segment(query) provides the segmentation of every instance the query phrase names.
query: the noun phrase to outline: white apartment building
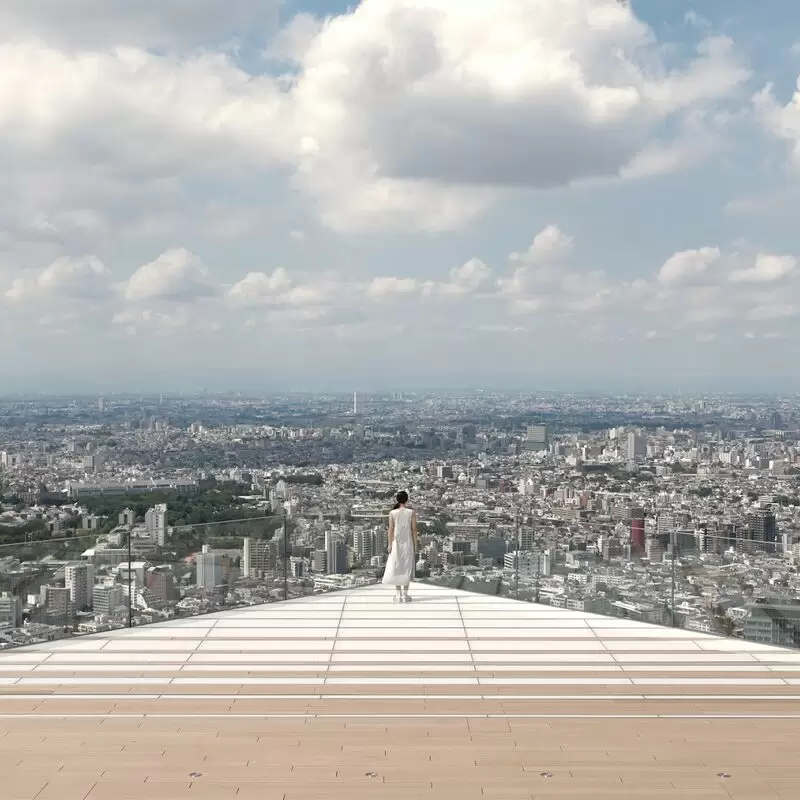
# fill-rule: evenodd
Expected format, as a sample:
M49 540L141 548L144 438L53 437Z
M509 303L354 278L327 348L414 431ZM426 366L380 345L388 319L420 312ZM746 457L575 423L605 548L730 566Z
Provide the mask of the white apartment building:
M552 574L552 558L550 549L543 551L520 551L507 553L504 558L504 570L512 572L519 570L519 576L525 578L541 576L547 577Z
M73 609L77 611L92 608L95 572L94 565L85 563L78 563L65 566L65 585L69 592L70 601Z
M145 515L145 525L150 541L163 548L166 544L167 526L167 514L168 508L166 504L158 504L147 511Z
M111 616L115 613L115 611L125 605L125 594L121 586L109 585L95 585L93 592L93 608L96 614Z
M223 584L224 580L225 555L223 553L211 551L208 545L203 545L203 551L196 556L197 577L196 582L199 588L210 590Z

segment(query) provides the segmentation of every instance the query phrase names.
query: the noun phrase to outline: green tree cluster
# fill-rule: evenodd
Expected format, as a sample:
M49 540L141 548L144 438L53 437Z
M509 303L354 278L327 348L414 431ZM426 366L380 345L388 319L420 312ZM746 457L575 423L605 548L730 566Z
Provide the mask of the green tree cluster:
M263 514L245 505L239 496L250 492L249 484L226 483L179 494L156 491L133 496L101 497L88 498L83 502L91 513L110 518L104 527L110 530L117 524L119 515L122 510L128 508L132 509L138 518L143 518L148 509L157 504L166 503L168 507L168 524L172 526L200 525L215 522L236 521Z

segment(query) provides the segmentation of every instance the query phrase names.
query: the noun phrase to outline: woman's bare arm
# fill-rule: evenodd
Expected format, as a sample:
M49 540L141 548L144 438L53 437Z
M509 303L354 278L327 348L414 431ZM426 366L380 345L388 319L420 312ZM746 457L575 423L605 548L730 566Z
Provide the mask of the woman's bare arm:
M394 527L394 516L390 514L389 520L388 537L388 548L391 552L393 544L395 532Z
M417 517L416 512L412 511L411 526L413 542L415 551L416 551L417 547L418 534Z

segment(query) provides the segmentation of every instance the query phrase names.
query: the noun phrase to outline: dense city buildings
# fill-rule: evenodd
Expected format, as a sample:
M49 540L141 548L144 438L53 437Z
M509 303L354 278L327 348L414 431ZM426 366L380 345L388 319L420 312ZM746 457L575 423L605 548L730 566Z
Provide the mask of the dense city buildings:
M3 501L0 516L0 622L4 646L157 621L374 582L380 578L387 554L387 515L397 489L409 490L421 525L416 579L560 607L778 643L795 640L800 550L800 407L794 398L724 397L606 397L464 392L341 396L103 398L15 398L0 403L0 473Z

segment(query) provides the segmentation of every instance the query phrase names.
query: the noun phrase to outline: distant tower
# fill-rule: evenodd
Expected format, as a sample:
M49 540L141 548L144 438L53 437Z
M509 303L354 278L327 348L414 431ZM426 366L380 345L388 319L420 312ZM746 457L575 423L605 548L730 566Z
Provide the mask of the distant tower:
M357 392L354 392L353 397L353 415L356 416L358 412L358 397Z
M105 411L105 401L104 397L101 396L98 401L98 406L100 414L103 414Z
M252 539L249 537L244 537L243 542L243 552L241 564L241 576L249 579L251 570L251 557Z

